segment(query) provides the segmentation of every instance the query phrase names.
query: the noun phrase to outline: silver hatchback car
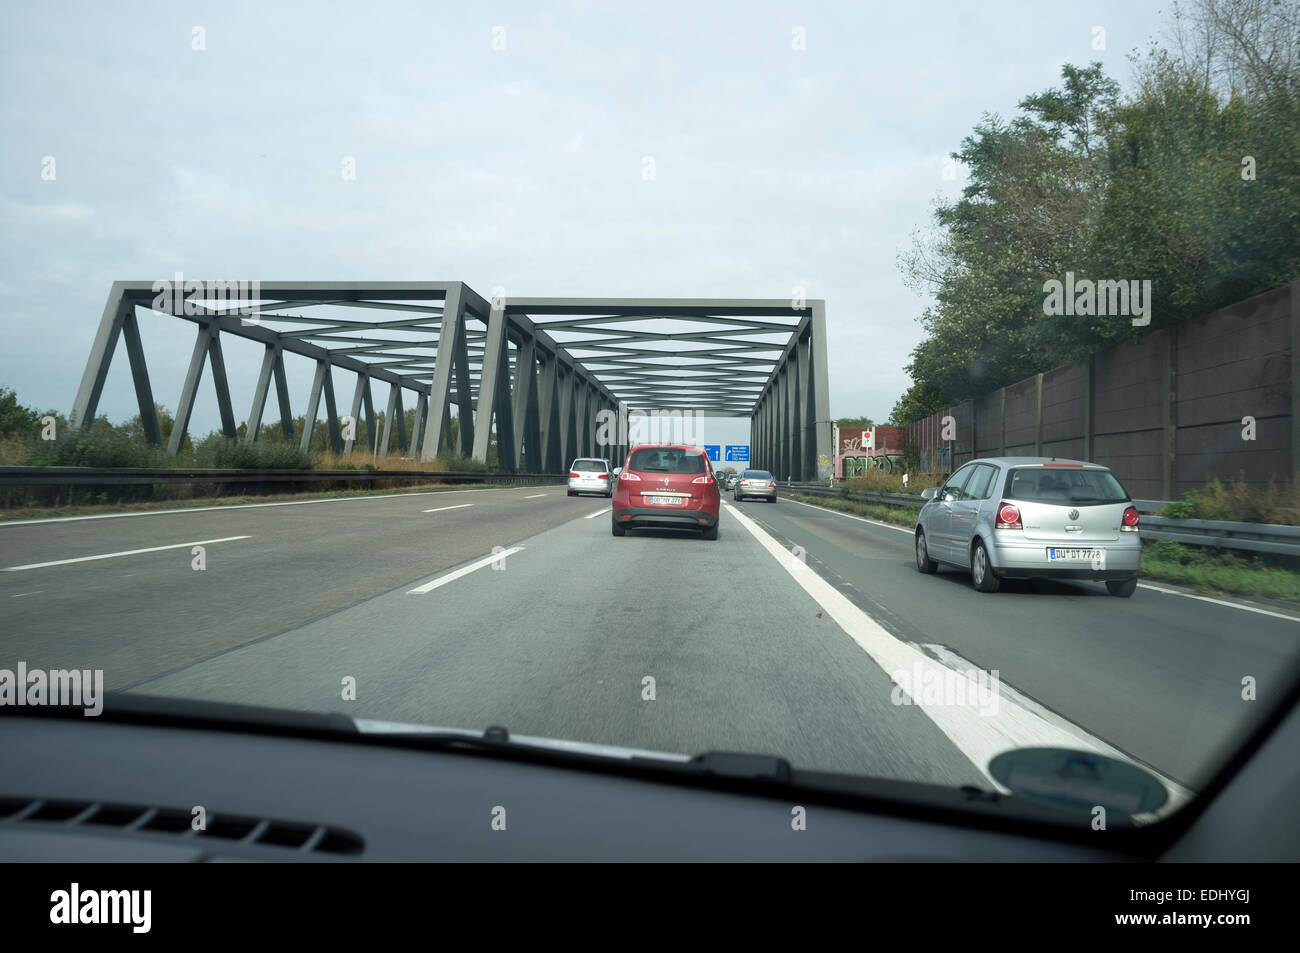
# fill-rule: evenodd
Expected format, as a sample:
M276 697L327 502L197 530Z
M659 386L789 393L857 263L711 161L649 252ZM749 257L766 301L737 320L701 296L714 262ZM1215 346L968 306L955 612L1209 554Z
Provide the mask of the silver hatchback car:
M915 529L915 562L920 573L934 573L939 563L970 572L977 591L994 593L1005 578L1056 578L1103 581L1112 595L1128 598L1136 589L1141 551L1138 510L1125 489L1107 467L1087 462L1038 457L979 458L956 470L940 490L926 489Z

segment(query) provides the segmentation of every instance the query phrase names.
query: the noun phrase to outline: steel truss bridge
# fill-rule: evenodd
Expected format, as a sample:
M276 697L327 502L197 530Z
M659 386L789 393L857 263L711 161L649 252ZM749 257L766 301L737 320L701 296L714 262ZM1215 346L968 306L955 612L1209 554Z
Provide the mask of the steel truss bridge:
M345 440L335 388L335 371L355 376L349 417L367 422L365 452L385 454L396 448L430 461L447 449L486 463L493 432L501 472L558 473L577 456L626 457L628 434L617 426L600 430L601 412L685 414L751 418L751 466L771 470L781 479L811 480L828 471L832 456L823 301L721 299L483 298L462 282L186 282L175 290L165 282L113 283L73 407L73 426L91 425L119 339L124 342L145 435L155 445L163 444L137 314L143 308L198 327L167 447L175 455L184 443L205 366L209 366L224 435L236 438L238 429L222 343L234 336L263 345L260 370L251 400L245 440L258 440L273 384L283 437L309 449L323 396L330 446L340 453L357 452L355 436ZM295 433L284 355L299 355L315 364L302 433ZM388 384L382 426L376 418L374 386ZM407 434L405 409L413 401L415 422ZM452 407L458 420L453 447Z

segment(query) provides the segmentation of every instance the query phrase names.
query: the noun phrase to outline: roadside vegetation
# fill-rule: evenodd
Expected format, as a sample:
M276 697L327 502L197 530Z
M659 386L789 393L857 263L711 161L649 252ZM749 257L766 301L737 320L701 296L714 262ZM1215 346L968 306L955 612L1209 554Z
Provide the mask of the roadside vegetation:
M1180 501L1172 502L1161 510L1159 515L1168 518L1250 522L1292 526L1300 525L1300 495L1293 487L1272 481L1263 489L1247 484L1244 480L1222 481L1216 478L1208 480L1204 489L1188 491Z
M102 415L84 429L74 428L63 413L23 406L13 390L0 386L0 466L175 469L306 470L386 470L411 472L414 478L390 483L384 493L417 480L415 473L489 472L495 463L495 445L491 446L487 464L447 449L433 461L421 461L417 452L378 454L367 453L368 435L366 420L357 422L356 445L361 449L351 454L336 453L329 445L328 428L321 422L314 429L310 450L303 450L298 440L287 440L279 423L262 427L255 442L246 441L247 427L241 423L234 438L215 431L195 441L187 435L176 455L168 454L166 446L175 424L174 416L161 404L156 407L163 446L151 445L139 415L115 425ZM39 513L67 514L94 506L189 502L209 504L263 498L269 494L286 499L302 494L285 493L279 483L233 484L217 481L194 485L138 485L103 487L68 486L0 488L0 516L31 517ZM343 481L323 481L313 484L309 496L352 491L353 484ZM407 434L412 432L415 412L407 411ZM296 418L294 432L302 434L306 419ZM457 443L457 419L452 419L451 444ZM377 427L382 433L382 414Z
M840 483L841 492L907 493L919 496L925 488L937 488L943 484L944 474L929 474L922 472L909 472L907 483L903 483L903 474L873 468Z

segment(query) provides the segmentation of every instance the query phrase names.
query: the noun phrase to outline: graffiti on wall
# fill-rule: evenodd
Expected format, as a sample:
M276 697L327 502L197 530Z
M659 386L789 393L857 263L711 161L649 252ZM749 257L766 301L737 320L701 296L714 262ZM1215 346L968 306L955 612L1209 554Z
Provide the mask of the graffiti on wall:
M920 449L920 461L921 469L927 473L948 473L951 468L951 447L944 446L935 449L925 448Z
M860 451L849 451L840 455L839 462L839 468L840 478L847 479L860 475L869 469L879 469L890 473L903 471L902 453L881 453L870 455Z

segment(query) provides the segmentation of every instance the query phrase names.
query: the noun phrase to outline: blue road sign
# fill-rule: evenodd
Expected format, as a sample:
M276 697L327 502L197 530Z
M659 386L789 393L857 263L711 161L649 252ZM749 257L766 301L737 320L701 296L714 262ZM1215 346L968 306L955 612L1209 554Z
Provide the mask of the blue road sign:
M721 445L704 445L704 449L707 457L710 461L717 462L720 460L720 455Z
M726 462L749 462L749 445L726 445Z

